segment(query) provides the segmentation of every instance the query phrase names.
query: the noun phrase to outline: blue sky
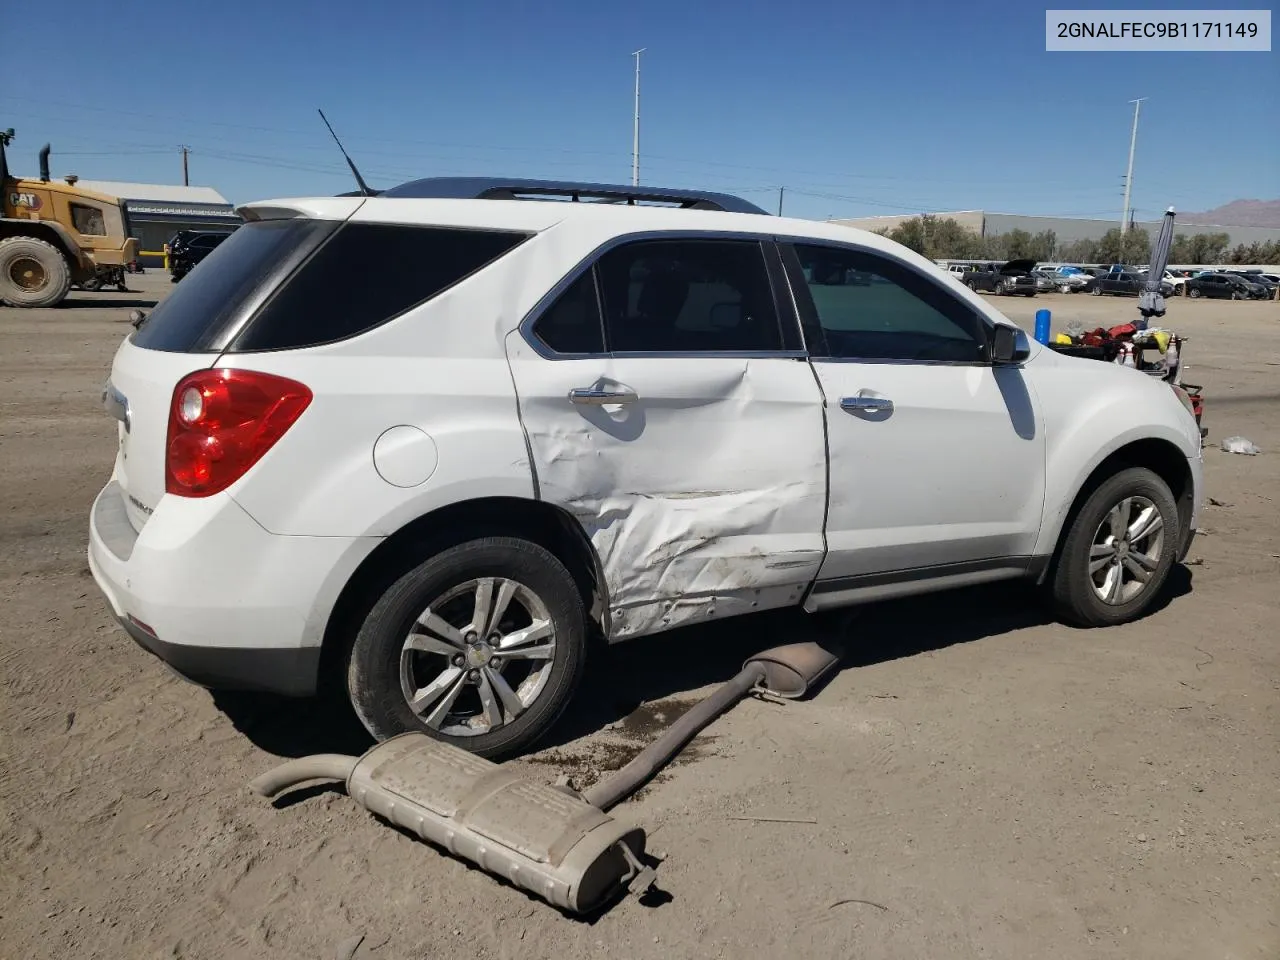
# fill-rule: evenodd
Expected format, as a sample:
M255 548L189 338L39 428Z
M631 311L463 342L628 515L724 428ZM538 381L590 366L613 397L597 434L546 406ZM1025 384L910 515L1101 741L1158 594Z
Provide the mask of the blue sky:
M735 191L772 210L784 185L787 214L816 218L977 208L1014 213L1119 217L1133 108L1128 101L1144 95L1132 196L1140 220L1172 204L1188 212L1239 198L1280 199L1280 64L1275 53L1045 53L1043 4L1001 3L668 2L428 3L391 0L191 4L62 1L55 22L76 27L57 44L67 56L49 59L49 42L7 43L0 64L0 127L16 127L10 167L32 174L39 145L52 142L54 174L180 184L179 143L191 146L191 183L212 185L233 201L345 191L353 186L315 111L322 106L370 183L384 187L416 176L482 174L628 182L630 178L634 49L648 47L642 61L641 182Z

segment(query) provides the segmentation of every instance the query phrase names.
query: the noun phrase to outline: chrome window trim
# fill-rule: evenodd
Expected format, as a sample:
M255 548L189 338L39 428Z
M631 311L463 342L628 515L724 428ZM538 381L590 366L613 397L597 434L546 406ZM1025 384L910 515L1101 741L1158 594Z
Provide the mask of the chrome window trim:
M762 245L762 255L767 258L768 253L763 246L775 242L775 237L767 232L712 231L683 229L635 232L614 236L596 247L557 282L528 312L516 328L522 338L541 358L554 361L611 358L650 358L803 359L808 356L807 350L742 351L613 351L578 353L558 352L541 340L533 329L541 317L584 273L593 268L600 258L615 248L631 243L654 240L732 240L756 242ZM604 314L601 291L595 283L603 338L607 347L607 323ZM778 317L779 324L792 323L799 327L798 316L793 314ZM766 260L763 265L772 288L773 281ZM799 343L804 344L803 329L799 333ZM773 298L776 305L776 291Z
M831 357L811 356L810 360L814 363L851 363L885 365L940 366L979 367L991 367L995 365L989 360L966 361L950 360L931 360L887 358Z
M790 246L793 252L796 245L819 246L891 260L973 312L980 325L987 332L988 342L979 344L986 354L990 352L989 338L993 328L991 321L982 313L972 308L930 275L904 260L886 252L855 243L813 238L787 237L776 237L777 243ZM997 365L989 358L979 360L931 360L869 357L841 357L808 353L809 359L813 362L935 366L966 366L993 367ZM793 286L792 294L798 320L800 316L798 295L794 289L791 276L787 273L788 284ZM800 321L802 336L804 324Z

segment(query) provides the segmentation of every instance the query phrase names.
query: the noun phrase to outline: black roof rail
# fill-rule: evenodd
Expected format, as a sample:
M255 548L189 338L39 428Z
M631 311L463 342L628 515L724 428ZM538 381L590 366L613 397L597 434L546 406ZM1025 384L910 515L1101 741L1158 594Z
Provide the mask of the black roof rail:
M398 198L501 199L509 200L539 197L563 197L575 201L607 202L634 205L638 203L665 203L684 208L768 215L766 210L737 196L721 193L671 188L640 187L625 185L510 178L472 177L437 177L414 180L381 192L378 196Z

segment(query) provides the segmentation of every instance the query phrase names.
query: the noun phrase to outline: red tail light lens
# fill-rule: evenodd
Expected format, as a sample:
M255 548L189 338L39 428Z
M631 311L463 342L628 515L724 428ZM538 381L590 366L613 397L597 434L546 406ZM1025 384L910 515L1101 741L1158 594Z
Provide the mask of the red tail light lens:
M310 404L313 395L305 385L292 380L255 371L228 369L214 369L195 372L178 383L173 393L168 428L166 462L166 493L189 497L204 497L217 493L234 483L278 441Z

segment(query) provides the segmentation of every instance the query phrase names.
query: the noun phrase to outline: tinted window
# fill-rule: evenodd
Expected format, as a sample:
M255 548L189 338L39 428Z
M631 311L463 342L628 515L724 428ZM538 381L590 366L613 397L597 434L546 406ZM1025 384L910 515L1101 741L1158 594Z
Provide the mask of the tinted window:
M782 349L781 334L761 245L755 241L666 240L637 242L613 249L602 257L598 266L609 347L612 352L691 352L774 351Z
M604 352L603 334L593 271L588 270L563 293L538 319L533 329L534 334L545 344L556 352L566 354L580 353L597 354Z
M297 219L250 223L240 228L224 243L220 245L162 301L133 335L133 344L142 348L174 352L207 352L220 350L245 313L268 287L337 226L331 222Z
M985 355L981 320L969 307L941 287L895 260L871 253L819 246L795 245L826 347L826 357L920 361L981 361ZM821 345L810 344L811 353L822 356Z
M234 351L300 348L349 338L377 326L434 297L518 245L527 235L505 232L361 223L349 223L337 231L283 286L235 339ZM210 263L231 242L221 245L205 263Z

